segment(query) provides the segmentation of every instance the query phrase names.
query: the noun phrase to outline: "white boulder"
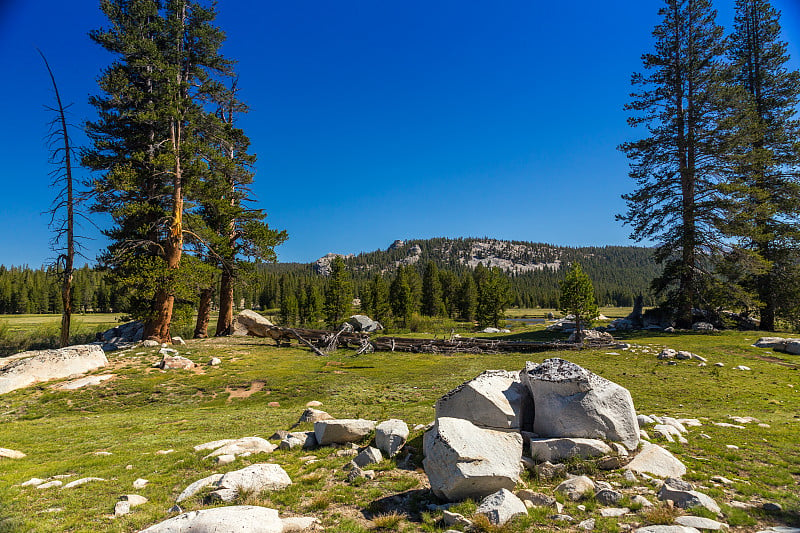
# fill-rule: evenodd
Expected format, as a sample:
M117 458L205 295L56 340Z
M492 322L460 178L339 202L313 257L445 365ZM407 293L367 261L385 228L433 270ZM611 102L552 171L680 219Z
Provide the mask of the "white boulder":
M321 446L333 444L340 444L360 441L372 432L375 428L375 422L363 419L336 419L334 420L322 420L314 423L314 430L317 442Z
M466 420L454 418L444 417L438 419L434 425L424 436L424 458L423 465L433 491L438 497L452 501L468 498L482 498L503 488L513 490L520 478L520 463L522 455L522 436L516 432L506 432L478 427Z
M534 432L544 437L566 437L595 438L620 442L629 450L637 449L639 441L639 427L632 399L628 390L569 361L554 358L545 360L542 364L527 363L521 374L522 380L529 388L535 405Z
M5 448L0 448L0 458L16 459L20 459L26 456L23 452L11 449Z
M519 379L519 373L502 370L488 370L444 395L436 403L436 417L458 418L470 421L477 426L496 429L510 429L531 430L533 426L533 401L527 389Z
M232 325L232 334L235 336L247 336L268 337L270 329L273 325L270 321L255 311L249 310L242 310L234 319Z
M101 347L97 345L78 345L59 349L23 352L0 360L0 392L1 394L26 387L34 383L64 378L89 372L108 365L108 361Z
M642 448L632 461L627 464L625 468L639 474L645 473L655 475L661 477L670 477L677 478L683 476L687 470L685 465L667 450L655 444L644 442Z
M284 526L276 510L257 506L225 506L184 513L141 531L140 533L212 533L227 532L270 533L283 533Z
M396 455L405 444L409 435L409 429L407 425L403 420L395 419L390 419L377 425L375 429L375 436L376 446L389 457Z
M238 456L243 454L270 453L275 450L276 446L265 439L258 437L246 437L234 440L223 445L204 457L205 459L222 455L231 455Z

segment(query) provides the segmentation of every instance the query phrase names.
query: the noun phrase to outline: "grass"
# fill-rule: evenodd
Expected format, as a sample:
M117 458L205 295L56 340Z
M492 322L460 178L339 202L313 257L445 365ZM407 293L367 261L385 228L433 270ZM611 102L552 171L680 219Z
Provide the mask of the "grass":
M403 419L412 427L432 421L434 401L445 392L489 368L519 369L528 360L562 356L630 389L638 412L701 419L703 426L689 429L688 445L667 445L690 469L686 477L720 502L729 522L746 530L767 525L800 525L800 449L796 446L800 413L800 358L749 347L759 334L751 332L728 332L716 335L643 333L626 335L632 350L563 352L530 355L508 354L489 355L371 354L355 357L351 349L320 358L301 348L275 348L271 340L250 338L204 339L179 348L182 354L201 364L216 356L224 362L218 367L201 366L199 372L160 371L150 366L160 358L156 349L139 348L109 354L110 369L117 377L99 386L67 392L55 390L50 382L0 396L0 446L25 452L27 457L17 460L0 459L0 531L136 531L166 518L177 494L191 482L215 472L224 473L259 461L281 464L295 482L288 490L272 493L242 495L241 500L277 508L282 514L304 514L319 517L328 532L442 530L438 514L427 506L440 503L427 491L427 480L421 469L394 468L404 455L377 466L375 479L349 484L342 468L351 458L337 456L334 449L280 451L248 457L219 468L191 447L212 440L256 435L266 437L295 423L309 400L323 401L322 409L339 418ZM618 522L662 523L670 517L659 507L609 521L569 503L564 512L580 520L596 516L599 530L614 531ZM32 477L66 475L107 479L66 490L17 486ZM565 526L548 518L555 512L533 512L501 530L554 530ZM654 357L663 347L690 350L709 359L708 368L686 361L670 367ZM112 518L118 496L138 492L150 500L125 517ZM732 499L748 502L775 501L784 507L778 515L727 506ZM770 427L746 424L744 429L718 427L711 423L728 421L728 415L753 416ZM511 336L546 337L539 325L515 328ZM550 494L554 485L526 477L522 485ZM466 501L450 509L473 519L475 503ZM718 474L736 481L731 488L717 488L709 479ZM621 483L622 477L613 472L593 471L592 477ZM230 390L249 390L256 381L264 386L246 397L232 397ZM184 510L204 508L200 494L184 502ZM410 435L410 445L421 451L421 430ZM138 477L150 480L146 488L136 491L131 485ZM738 364L748 365L752 371L732 370ZM165 456L154 452L174 448L175 452ZM725 444L736 444L740 450L727 450ZM94 455L103 450L113 455Z
M61 316L48 314L21 314L19 315L0 315L0 357L27 350L45 349L58 347L61 323ZM119 324L120 314L112 314L98 313L94 314L73 314L71 326L71 344L79 344L93 341L97 332L102 331Z

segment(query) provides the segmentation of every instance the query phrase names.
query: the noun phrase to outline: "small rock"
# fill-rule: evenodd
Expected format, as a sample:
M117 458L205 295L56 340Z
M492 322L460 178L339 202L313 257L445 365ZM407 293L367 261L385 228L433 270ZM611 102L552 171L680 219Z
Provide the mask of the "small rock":
M516 496L524 502L530 502L532 506L541 507L551 507L555 508L557 503L556 499L543 493L533 491L529 489L521 489L516 492Z
M720 508L713 499L706 495L697 491L693 490L691 484L674 478L667 478L658 493L659 499L663 501L669 500L673 501L675 506L685 509L697 507L703 507L716 514L720 514Z
M370 446L366 448L357 455L353 461L357 466L362 468L372 464L376 464L383 460L382 454L379 449Z
M732 485L734 482L731 480L722 476L716 475L710 478L711 481L725 485Z
M623 499L623 495L619 492L612 490L607 489L603 489L596 493L595 497L598 502L602 505L613 506L617 504Z
M687 515L683 516L680 516L675 519L676 524L701 530L719 530L728 529L728 525L714 520L702 517Z
M172 453L176 452L175 451L174 449L169 449L167 450L159 450L154 453L157 455L166 455Z
M535 466L535 471L538 477L543 480L549 480L566 475L566 465L562 464L553 464L546 461Z
M0 457L4 458L15 459L20 459L25 457L26 455L22 452L15 450L4 448L0 448Z
M767 502L762 505L762 509L767 512L777 513L782 511L783 509L781 505L777 503L771 502Z
M114 515L118 517L119 516L123 516L129 514L131 510L131 504L127 501L119 501L115 503L114 511Z
M699 533L698 529L677 525L652 525L644 527L638 528L633 533Z
M447 510L444 510L442 520L445 525L450 526L460 526L464 528L471 528L473 524L470 520L466 518L462 515L458 513L451 512Z
M42 490L55 487L59 487L63 485L63 482L59 480L54 480L52 481L40 484L35 487L38 489L42 489Z
M280 407L280 403L276 401L272 401L272 402L267 403L268 407L274 407L272 408L279 407Z
M85 484L86 483L96 481L106 481L105 479L97 477L85 477L87 478L82 478L71 482L63 486L63 489L68 489Z
M569 515L563 514L558 514L548 517L552 520L562 522L574 522L575 520L574 518Z
M600 510L600 515L603 517L619 517L629 513L631 509L627 508L604 508Z
M397 419L390 419L377 425L375 434L376 446L389 457L396 455L405 444L409 435L409 429L407 425L404 421Z
M586 494L594 491L595 486L591 479L585 476L578 476L573 478L565 480L555 488L555 491L562 493L571 500L576 501L585 496Z
M307 401L306 407L319 407L323 405L323 403L319 401L313 400L308 402Z
M641 506L643 508L652 507L653 504L646 498L641 495L636 495L631 498L631 503L635 505Z
M594 529L596 524L596 523L595 519L591 518L583 521L578 524L578 528L586 531L590 531Z
M725 448L733 450L737 450L740 448L736 445L729 444L725 446L727 447Z
M314 429L318 444L321 446L338 443L347 443L360 441L374 430L376 425L374 421L359 419L338 419L336 420L322 420L314 423Z
M665 477L669 476L674 477L680 477L686 473L686 466L668 451L654 444L644 443L641 450L625 468L639 474L644 473L648 473Z
M217 366L221 364L221 359L217 357L212 357L209 361L208 365L209 364L211 366Z
M748 371L752 369L751 368L744 365L739 365L733 368L736 370Z
M46 481L35 477L19 485L22 487L31 486L37 486L42 484Z
M236 456L231 454L224 454L218 456L214 458L215 463L222 466L233 463L236 459Z
M725 366L724 363L720 362L714 363L714 366L717 367L723 367Z
M625 470L623 473L623 479L628 482L633 483L637 481L636 475L630 470Z
M161 345L158 341L151 339L146 339L142 341L142 346L147 347L156 347Z
M123 495L119 497L119 501L124 501L129 503L131 507L135 507L143 504L148 502L148 499L140 495L134 494L126 494L128 495Z
M289 533L305 531L314 528L320 523L319 519L312 517L288 517L281 519L283 526L282 533Z

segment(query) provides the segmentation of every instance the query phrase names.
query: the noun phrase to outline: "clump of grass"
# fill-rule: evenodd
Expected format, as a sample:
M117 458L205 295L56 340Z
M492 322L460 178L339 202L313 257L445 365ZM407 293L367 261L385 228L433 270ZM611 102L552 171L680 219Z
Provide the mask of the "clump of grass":
M390 530L398 530L405 518L405 516L393 510L392 512L379 515L373 518L373 524L375 529Z
M330 506L331 502L330 496L326 494L322 494L317 496L312 499L310 503L306 507L307 511L311 512L316 511L321 511L326 509Z
M669 525L673 524L676 517L683 513L678 509L665 504L661 504L652 507L645 511L642 516L645 521L651 524L660 525Z

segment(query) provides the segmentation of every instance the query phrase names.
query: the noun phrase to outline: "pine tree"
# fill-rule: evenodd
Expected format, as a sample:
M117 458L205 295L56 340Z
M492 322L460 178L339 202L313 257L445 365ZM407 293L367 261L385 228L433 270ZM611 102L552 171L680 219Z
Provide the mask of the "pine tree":
M576 337L579 343L583 340L583 326L590 326L592 321L598 314L598 308L591 279L583 270L579 262L573 262L560 285L559 309L564 313L574 315L576 324Z
M280 307L280 316L283 326L292 326L296 325L297 318L299 314L299 306L295 292L290 283L287 275L284 274L281 278L280 285L281 290Z
M382 275L376 274L368 288L370 295L371 308L370 308L371 318L383 324L390 318L391 312L391 307L389 303L389 287Z
M510 301L510 290L508 278L505 275L499 268L494 267L485 270L480 276L480 282L477 286L477 297L476 318L480 326L490 326L498 328L504 325L503 319L505 310Z
M422 314L430 317L441 316L445 314L444 305L442 299L442 288L438 269L433 261L429 261L426 265L422 281Z
M477 291L473 274L468 272L464 275L459 288L458 301L458 308L460 317L465 320L474 320L477 306Z
M395 277L390 286L389 291L389 298L393 316L400 321L403 327L407 327L413 315L414 309L414 299L412 289L408 282L408 268L400 266L397 270Z
M726 212L726 234L738 238L743 250L754 253L766 265L744 282L756 292L760 303L761 330L774 331L776 315L782 306L792 306L795 302L780 299L787 287L797 285L797 281L786 275L793 272L796 259L794 252L800 240L800 223L798 209L800 202L800 125L795 114L800 100L800 73L786 69L789 59L786 42L781 40L780 15L767 0L737 0L734 29L728 53L731 65L729 83L744 93L744 98L732 100L734 112L731 117L736 133L746 136L747 142L742 149L733 151L730 158L735 166L727 187L732 199Z
M654 282L654 289L667 294L667 300L681 326L689 326L692 321L692 309L705 307L704 290L709 278L708 257L715 244L719 214L718 182L721 172L718 149L720 58L724 51L723 29L715 23L715 13L709 0L665 0L665 6L659 11L663 21L654 29L655 52L643 55L643 66L650 74L634 74L632 84L640 89L625 108L636 113L628 121L633 126L645 125L649 135L641 140L625 143L621 147L631 161L630 176L636 180L638 188L632 193L623 196L628 206L627 213L618 217L633 228L631 237L637 240L651 240L657 243L656 260L664 265L664 271Z
M326 325L330 328L336 328L350 315L352 304L353 295L351 278L344 261L340 256L336 256L331 263L331 272L325 294L324 312Z
M225 35L213 25L216 11L189 0L103 0L100 7L110 22L110 28L90 32L91 39L118 57L98 80L102 94L89 100L98 110L99 119L87 124L87 133L93 145L83 155L83 164L99 173L92 183L97 198L93 209L111 214L114 225L106 234L112 242L102 261L111 267L117 280L132 289L132 314L145 319L145 336L168 342L175 299L181 296L182 284L190 278L180 271L185 232L184 219L206 165L202 157L211 151L203 129L213 115L203 105L212 100L220 87L219 78L230 74L230 63L218 53Z

